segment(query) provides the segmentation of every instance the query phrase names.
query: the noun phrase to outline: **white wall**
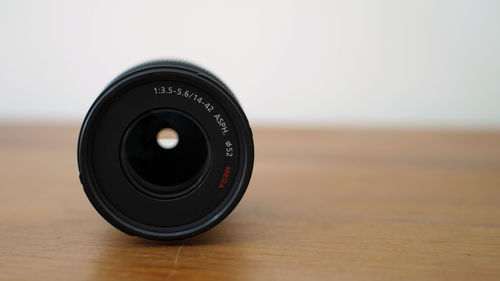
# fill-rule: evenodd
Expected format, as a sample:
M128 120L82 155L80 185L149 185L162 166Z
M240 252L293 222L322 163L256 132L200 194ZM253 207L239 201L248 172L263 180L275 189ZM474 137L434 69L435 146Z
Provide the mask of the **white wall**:
M500 127L500 1L416 0L375 1L371 0L344 1L28 1L0 1L0 120L43 121L80 121L93 100L113 77L132 65L154 58L182 58L202 65L216 73L233 89L254 124L306 125L316 124L347 125L489 127Z

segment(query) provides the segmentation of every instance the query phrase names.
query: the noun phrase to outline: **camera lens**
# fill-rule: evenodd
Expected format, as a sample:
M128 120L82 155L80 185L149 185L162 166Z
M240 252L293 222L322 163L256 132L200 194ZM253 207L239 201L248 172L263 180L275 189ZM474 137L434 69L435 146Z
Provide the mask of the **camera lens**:
M238 102L227 86L211 73L197 66L183 62L171 61L158 61L137 66L120 75L108 85L91 107L81 128L78 146L78 163L81 181L87 196L97 211L110 223L126 233L152 239L165 240L183 239L204 232L222 221L235 207L243 196L249 182L253 166L253 142L251 130L246 117Z

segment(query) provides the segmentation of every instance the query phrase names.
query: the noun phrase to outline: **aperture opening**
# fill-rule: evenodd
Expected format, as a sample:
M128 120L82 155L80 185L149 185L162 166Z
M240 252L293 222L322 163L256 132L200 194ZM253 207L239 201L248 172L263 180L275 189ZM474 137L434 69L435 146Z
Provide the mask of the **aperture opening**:
M158 145L164 149L172 149L176 147L179 141L179 137L177 132L174 129L170 128L163 128L158 132L156 140L157 140Z

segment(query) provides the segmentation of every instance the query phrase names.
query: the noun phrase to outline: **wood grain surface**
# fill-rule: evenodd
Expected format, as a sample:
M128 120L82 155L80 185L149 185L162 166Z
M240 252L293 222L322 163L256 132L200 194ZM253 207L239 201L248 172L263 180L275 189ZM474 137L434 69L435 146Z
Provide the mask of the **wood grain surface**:
M77 127L23 126L1 125L0 130L0 280L500 280L500 132L476 132L335 130L331 131L299 130L255 130L256 159L253 177L247 193L240 204L228 218L215 228L200 236L180 242L156 242L128 236L114 229L96 213L86 198L77 177L76 156Z

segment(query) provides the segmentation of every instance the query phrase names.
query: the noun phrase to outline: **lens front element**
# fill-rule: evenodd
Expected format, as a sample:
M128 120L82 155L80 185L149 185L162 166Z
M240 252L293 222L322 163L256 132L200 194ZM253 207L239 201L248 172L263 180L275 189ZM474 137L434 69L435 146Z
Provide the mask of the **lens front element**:
M146 113L130 126L123 139L121 154L122 165L130 179L137 188L149 195L161 198L173 198L184 194L196 188L203 179L210 165L210 145L206 135L198 122L188 115L179 111L168 109L159 109ZM159 132L165 128L171 128L178 134L178 141L174 148L166 149L159 145L157 138Z

